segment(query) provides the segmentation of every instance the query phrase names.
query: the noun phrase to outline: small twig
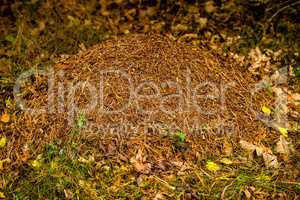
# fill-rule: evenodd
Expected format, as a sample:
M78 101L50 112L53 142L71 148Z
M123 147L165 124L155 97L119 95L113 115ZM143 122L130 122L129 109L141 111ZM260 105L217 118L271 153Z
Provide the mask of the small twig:
M232 185L234 181L232 181L229 185L225 186L225 187L222 192L221 197L222 200L226 199L225 198L225 193L228 188Z
M156 176L153 176L154 178L163 184L170 189L174 191L175 189L176 191L176 188L172 186L167 182L163 180Z
M300 1L296 1L298 2L295 2L286 6L285 6L280 9L275 13L274 13L268 21L269 22L271 22L274 17L278 14L285 9L295 5L300 4Z
M280 4L277 4L274 6L266 9L266 12L268 12L274 9L275 7L280 6L281 6L290 2L290 0L287 0L287 1L279 3Z

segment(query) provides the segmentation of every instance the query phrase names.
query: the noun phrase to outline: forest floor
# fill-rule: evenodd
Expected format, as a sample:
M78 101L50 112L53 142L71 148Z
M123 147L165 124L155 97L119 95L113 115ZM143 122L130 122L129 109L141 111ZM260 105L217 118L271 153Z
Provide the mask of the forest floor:
M69 0L33 1L6 1L1 5L0 36L0 94L1 98L0 107L0 198L7 199L235 199L298 199L300 195L300 92L299 39L300 26L299 19L300 1L260 1L242 4L238 1L167 1L115 1L109 2L92 0L86 3ZM146 115L127 111L124 116L99 117L97 113L74 112L71 127L68 123L68 113L60 113L29 115L19 105L13 92L20 75L29 70L40 71L54 66L54 70L63 70L64 74L57 77L59 83L69 80L79 80L100 81L94 72L96 67L102 67L112 63L134 77L134 84L143 80L150 80L154 83L166 81L165 77L178 81L186 81L185 73L189 73L186 68L179 69L187 61L199 66L207 66L200 69L191 64L191 79L205 81L195 74L203 74L211 80L229 82L233 80L238 83L234 92L228 92L230 99L226 104L231 111L228 115L237 122L234 129L238 134L229 136L225 134L214 135L218 122L200 115L200 136L184 125L194 113L175 114L171 119L159 113L154 118L156 123L154 128L122 131L121 135L116 136L110 133L103 135L92 134L88 123L105 124L122 124L124 119L129 120L133 125L146 119ZM22 86L22 94L28 105L39 107L49 99L45 76L31 76L30 82ZM103 91L117 91L105 97L109 109L115 109L129 95L122 90L126 84L111 77L112 83ZM261 83L258 97L249 93L253 83ZM79 102L84 102L87 96L74 92ZM156 109L156 102L147 103L145 109ZM155 68L158 58L161 65L165 66L164 70ZM175 91L168 88L160 94L169 94ZM145 90L143 95L153 95L150 90ZM248 109L252 106L257 116ZM176 105L171 104L170 108L176 110ZM221 129L232 131L229 126ZM177 127L168 128L174 122ZM216 108L208 103L207 108ZM279 122L282 117L286 123Z

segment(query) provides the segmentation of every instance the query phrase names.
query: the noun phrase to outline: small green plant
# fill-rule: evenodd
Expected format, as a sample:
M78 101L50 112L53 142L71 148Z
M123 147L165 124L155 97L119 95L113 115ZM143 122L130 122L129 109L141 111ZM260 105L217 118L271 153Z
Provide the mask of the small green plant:
M78 132L77 128L73 128L75 129L71 129L68 133L70 136L74 136L79 135L79 130Z
M59 151L59 147L55 144L51 143L50 144L46 144L45 147L45 152L44 150L45 157L47 161L47 162L51 162L51 161L54 157L58 155Z
M300 77L300 67L295 67L294 69L294 73L296 77Z
M261 175L257 177L257 180L261 182L262 183L266 183L270 182L272 178L270 176L266 175Z
M80 114L76 121L76 126L81 129L82 128L86 125L87 120L85 114L84 113L80 113Z
M300 182L296 184L295 188L300 192Z
M182 131L176 131L172 138L174 147L175 147L175 150L180 151L184 151L185 149L185 144L184 146L186 139L186 134Z
M178 131L177 130L176 135L178 142L182 143L185 142L186 138L186 134L182 131Z
M245 174L241 174L237 176L236 179L236 184L237 188L240 188L241 186L249 184L252 180L253 182L253 177L250 176Z

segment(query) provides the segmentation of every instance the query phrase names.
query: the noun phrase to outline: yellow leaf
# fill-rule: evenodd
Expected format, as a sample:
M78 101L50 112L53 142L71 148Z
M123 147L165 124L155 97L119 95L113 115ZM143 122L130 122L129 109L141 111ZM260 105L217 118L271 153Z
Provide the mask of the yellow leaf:
M7 141L6 137L2 136L4 137L1 137L0 142L0 148L6 147L5 146Z
M5 112L1 115L1 119L0 120L5 123L8 123L10 121L10 117L8 113L6 112Z
M3 192L0 192L0 198L6 198Z
M36 168L40 168L41 167L41 163L37 160L33 160L31 164L32 166L32 167Z
M219 170L220 168L217 164L211 161L207 161L206 168L207 166L207 169L214 172Z
M278 127L279 132L285 137L288 137L288 133L287 129L282 127Z
M263 182L267 182L271 181L272 178L270 176L266 175L261 175L257 177L257 179Z
M58 163L54 161L51 161L50 165L50 169L53 170L57 169L58 167Z
M231 165L233 163L230 159L226 158L223 158L221 161L221 163L228 165Z
M270 115L271 114L271 110L267 107L266 106L262 106L261 110L263 110L261 111L267 115Z

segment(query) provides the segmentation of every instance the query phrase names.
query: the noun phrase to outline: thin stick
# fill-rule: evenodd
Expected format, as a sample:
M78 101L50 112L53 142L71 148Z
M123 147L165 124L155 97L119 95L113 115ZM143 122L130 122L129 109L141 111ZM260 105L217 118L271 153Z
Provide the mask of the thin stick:
M300 1L296 1L298 2L295 2L286 6L285 6L280 9L275 13L274 13L268 21L269 22L271 22L274 17L279 13L285 9L292 6L299 4L300 4Z

